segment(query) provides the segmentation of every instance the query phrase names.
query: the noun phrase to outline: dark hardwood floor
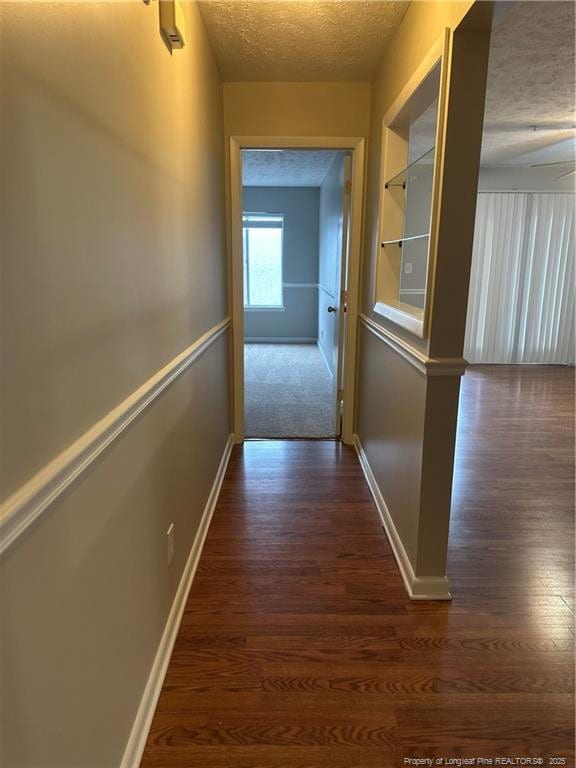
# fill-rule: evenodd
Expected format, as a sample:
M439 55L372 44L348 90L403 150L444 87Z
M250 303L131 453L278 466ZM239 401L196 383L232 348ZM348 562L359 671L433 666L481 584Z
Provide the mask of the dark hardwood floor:
M405 758L521 757L564 758L573 766L573 547L573 371L559 368L474 368L464 378L458 443L449 567L454 599L450 604L409 602L353 450L333 442L249 442L235 449L192 589L144 754L142 768L390 768L405 765Z

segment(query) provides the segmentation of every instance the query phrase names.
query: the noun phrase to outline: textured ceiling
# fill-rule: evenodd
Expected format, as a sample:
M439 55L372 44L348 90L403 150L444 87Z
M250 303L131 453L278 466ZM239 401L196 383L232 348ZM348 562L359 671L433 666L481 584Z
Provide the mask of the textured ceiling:
M370 81L394 32L400 23L409 3L396 0L251 0L201 0L199 6L210 42L225 81Z
M575 96L575 6L572 2L538 1L523 1L514 3L493 32L491 40L482 150L482 165L487 166L521 166L566 161L566 169L558 165L558 174L568 171L576 149L574 104ZM435 144L435 110L428 110L417 121L410 133L410 161L420 156Z
M209 38L225 80L309 81L316 80L370 80L409 3L395 1L359 0L205 0L199 3ZM491 43L482 155L483 165L525 165L573 160L576 143L574 104L575 82L575 3L552 0L521 0L511 5L494 30ZM434 143L433 126L423 120L419 140L425 149Z
M273 151L243 150L242 155L242 184L248 186L317 187L321 185L337 152L329 150L295 150Z
M575 40L575 6L573 2L523 1L514 5L493 33L490 53L482 153L482 163L490 165L526 165L572 159L574 150ZM536 125L537 131L530 130L530 125Z

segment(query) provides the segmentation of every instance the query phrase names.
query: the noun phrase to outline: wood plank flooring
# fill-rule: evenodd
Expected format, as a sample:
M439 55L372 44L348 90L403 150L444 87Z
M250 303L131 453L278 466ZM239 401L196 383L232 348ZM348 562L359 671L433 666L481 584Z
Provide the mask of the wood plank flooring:
M405 765L405 758L521 757L564 758L573 766L573 404L573 371L557 368L475 368L463 380L449 568L454 597L452 604L409 602L353 450L333 442L249 442L234 451L188 603L142 761L142 768L391 768Z

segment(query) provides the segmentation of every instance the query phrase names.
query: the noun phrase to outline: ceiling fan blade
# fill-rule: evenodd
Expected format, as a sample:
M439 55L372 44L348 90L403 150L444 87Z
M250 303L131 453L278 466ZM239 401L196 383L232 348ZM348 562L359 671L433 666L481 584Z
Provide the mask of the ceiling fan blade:
M545 163L537 164L530 165L531 168L541 167L545 167L557 165L565 165L569 163L573 163L576 162L575 160L569 160L565 161L561 161Z
M574 169L555 178L558 180L567 177L571 175L576 174L576 169Z

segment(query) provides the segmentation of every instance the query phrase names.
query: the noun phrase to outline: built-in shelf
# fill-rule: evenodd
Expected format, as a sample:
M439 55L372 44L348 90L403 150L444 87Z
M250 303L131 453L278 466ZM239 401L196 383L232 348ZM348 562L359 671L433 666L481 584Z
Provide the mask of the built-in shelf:
M388 245L398 245L401 249L402 243L407 242L424 239L429 237L429 233L420 235L407 237L398 239L383 241L381 243L381 247L384 247Z
M374 312L383 316L408 330L417 336L423 338L424 334L424 310L408 304L399 300L391 304L378 301L374 307Z
M405 189L408 176L411 171L413 171L418 164L429 164L434 162L435 147L432 147L425 153L411 163L405 168L386 182L385 183L385 189L392 187L401 187Z

